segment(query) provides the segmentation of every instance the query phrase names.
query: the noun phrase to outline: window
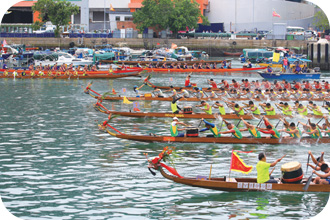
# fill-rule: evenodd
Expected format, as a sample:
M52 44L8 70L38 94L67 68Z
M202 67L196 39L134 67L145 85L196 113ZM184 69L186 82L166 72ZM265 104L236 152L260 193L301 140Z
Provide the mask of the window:
M116 16L115 19L116 21L120 21L120 16Z
M126 21L130 21L134 19L133 18L132 16L125 16L124 20Z
M109 16L105 16L104 18L104 12L95 11L94 13L93 11L93 21L98 21L96 22L100 21L104 21L104 19L107 21L109 21Z

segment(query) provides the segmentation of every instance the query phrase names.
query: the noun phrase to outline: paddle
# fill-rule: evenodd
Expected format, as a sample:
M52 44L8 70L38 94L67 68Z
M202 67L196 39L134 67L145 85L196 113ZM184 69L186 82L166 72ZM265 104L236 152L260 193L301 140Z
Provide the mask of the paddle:
M308 154L308 158L306 168L306 173L307 175L309 161L310 159L310 154Z
M240 124L241 120L242 119L240 119L236 126L237 128L239 124Z
M317 123L316 125L317 125L325 118L322 117Z
M257 125L256 127L257 129L263 120L263 116Z
M303 188L304 191L307 191L311 182L312 178L314 173L312 173L310 177L308 179L304 187ZM315 171L318 165L318 163L316 163L316 165L314 169ZM319 160L316 161L319 162Z
M279 120L275 127L276 129L277 127L281 121L282 120Z

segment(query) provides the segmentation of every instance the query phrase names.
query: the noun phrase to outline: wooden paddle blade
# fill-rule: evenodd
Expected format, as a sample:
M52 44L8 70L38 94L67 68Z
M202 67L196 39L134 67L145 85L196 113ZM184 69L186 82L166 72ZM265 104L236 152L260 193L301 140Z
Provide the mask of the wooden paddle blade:
M307 191L311 182L312 178L313 175L311 175L308 179L304 187L303 188L304 191Z

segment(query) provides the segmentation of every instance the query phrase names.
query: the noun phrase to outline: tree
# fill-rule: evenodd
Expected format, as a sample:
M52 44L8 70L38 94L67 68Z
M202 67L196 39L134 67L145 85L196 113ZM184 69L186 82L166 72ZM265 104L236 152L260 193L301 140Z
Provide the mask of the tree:
M79 7L76 5L74 5L70 2L58 0L38 0L31 9L35 12L37 11L41 14L39 14L39 18L41 21L41 23L36 22L33 27L37 27L44 23L48 21L49 21L53 22L51 23L56 26L55 32L55 36L59 37L60 27L60 26L67 25L69 24L71 17L72 14L77 14L79 11Z
M197 28L199 19L202 19L203 24L205 25L209 24L208 19L201 14L198 3L194 0L143 0L141 9L133 13L133 22L141 32L146 28L152 27L157 31L169 29L176 35L178 31L182 30L186 30L186 27L191 28Z
M325 31L323 30L328 30L329 28L329 21L325 13L320 9L319 10L319 11L315 13L313 21L313 25L320 30Z

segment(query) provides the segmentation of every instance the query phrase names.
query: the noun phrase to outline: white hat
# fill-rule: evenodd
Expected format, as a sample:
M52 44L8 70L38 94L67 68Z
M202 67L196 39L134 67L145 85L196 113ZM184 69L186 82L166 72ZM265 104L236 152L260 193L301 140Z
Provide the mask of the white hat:
M173 120L178 120L178 118L176 117L174 117Z

